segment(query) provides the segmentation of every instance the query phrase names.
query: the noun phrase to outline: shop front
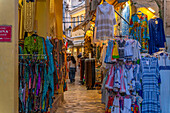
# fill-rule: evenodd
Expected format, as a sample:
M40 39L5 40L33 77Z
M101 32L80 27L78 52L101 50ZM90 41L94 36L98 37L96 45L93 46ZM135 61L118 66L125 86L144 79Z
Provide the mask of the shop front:
M0 19L1 28L9 31L3 33L9 37L1 39L1 68L1 74L2 76L0 88L3 92L1 95L1 100L0 104L1 108L1 112L6 113L16 113L20 112L24 113L29 112L45 112L49 111L54 112L57 108L59 104L63 101L63 93L67 90L66 75L67 64L66 53L66 48L65 43L63 39L62 22L62 12L58 11L62 9L62 0L20 0L18 1L14 0L13 2L6 0L1 3L1 15L4 17ZM5 46L6 50L4 48Z
M165 98L168 98L169 90L163 90L170 82L168 75L164 73L169 71L169 62L170 54L166 52L167 50L167 42L165 36L164 26L163 19L160 18L160 10L156 2L142 1L138 0L134 1L130 0L106 0L99 2L94 12L94 7L87 9L86 13L93 15L93 16L88 17L88 15L82 25L76 27L77 29L82 26L85 26L85 32L86 32L84 45L85 51L86 60L81 64L85 64L82 67L85 71L82 76L81 79L84 77L87 83L93 84L93 75L89 75L89 70L92 74L93 70L86 68L93 65L92 61L88 61L95 59L95 84L100 82L96 81L101 81L102 102L106 105L105 109L107 113L120 113L118 112L127 113L134 112L138 113L142 112L158 112L156 113L165 112L169 112L168 107L170 104ZM91 2L91 5L94 1L98 2L95 0ZM86 61L88 62L86 65Z

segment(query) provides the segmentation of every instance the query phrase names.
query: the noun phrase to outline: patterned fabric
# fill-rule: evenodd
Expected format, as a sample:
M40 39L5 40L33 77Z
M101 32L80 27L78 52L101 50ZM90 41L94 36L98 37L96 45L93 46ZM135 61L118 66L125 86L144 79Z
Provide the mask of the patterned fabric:
M159 51L159 48L164 48L164 42L166 42L164 30L163 23L162 19L158 18L156 19L150 19L149 22L149 34L150 38L149 43L149 53L151 54L155 52Z
M36 36L29 36L31 37L26 37L24 41L24 54L43 54L43 42L42 37ZM37 57L40 59L41 57L42 56Z
M96 20L95 24L97 28L96 40L97 39L105 40L113 38L114 34L114 27L113 27L116 23L115 17L114 8L113 6L107 3L104 3L100 5L97 8L96 16Z
M119 44L115 41L113 42L114 44L112 51L112 59L116 59L119 58L118 45Z
M121 26L122 36L126 36L127 34L129 37L129 27L128 23L126 23L122 18L121 20ZM122 17L128 21L129 23L130 14L130 10L129 5L127 2L126 5L122 12Z
M114 79L115 69L114 71L114 67L113 64L111 68L110 68L108 77L106 82L105 87L109 89L113 89Z
M124 49L126 41L124 40L120 40L118 41L119 49L119 59L125 58L124 57Z
M157 58L149 57L145 57L141 59L141 70L142 78L143 94L142 111L142 113L160 113L160 105L159 96L160 94L159 89L160 89L158 84L160 79L159 72L158 60Z
M148 45L149 33L147 15L146 15L142 13L141 15L136 14L132 16L130 23L130 29L129 27L130 31L130 36L134 37L133 38L133 39L137 39L140 43L142 47L141 50L144 51L148 51Z
M133 65L131 64L129 65L125 64L124 74L125 76L125 80L126 94L129 95L130 95L130 92L128 91L133 90L134 86L133 82L134 78L133 75Z

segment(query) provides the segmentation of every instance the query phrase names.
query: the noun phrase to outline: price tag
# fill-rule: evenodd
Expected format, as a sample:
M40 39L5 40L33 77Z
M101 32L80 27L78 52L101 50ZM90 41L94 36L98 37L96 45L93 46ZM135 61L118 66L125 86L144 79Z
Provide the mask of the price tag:
M149 65L149 61L146 61L146 64Z
M155 24L158 24L158 21L156 19Z

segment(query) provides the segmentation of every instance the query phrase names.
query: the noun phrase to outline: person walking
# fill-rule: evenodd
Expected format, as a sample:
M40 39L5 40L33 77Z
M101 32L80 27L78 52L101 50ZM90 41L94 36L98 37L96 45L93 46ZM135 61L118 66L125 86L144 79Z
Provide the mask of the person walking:
M69 62L69 78L71 83L75 82L75 78L76 66L76 61L74 57L75 56L71 56L71 60Z

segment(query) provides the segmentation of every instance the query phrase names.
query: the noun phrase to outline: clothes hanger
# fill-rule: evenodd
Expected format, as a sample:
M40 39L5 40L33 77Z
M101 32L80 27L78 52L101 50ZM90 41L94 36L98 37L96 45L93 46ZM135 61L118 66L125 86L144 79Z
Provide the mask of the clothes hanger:
M37 33L37 31L35 29L34 32L32 35L33 36L38 36Z
M149 54L147 53L142 53L141 56L146 57L154 57Z
M140 15L144 14L140 11L139 11L135 14Z

